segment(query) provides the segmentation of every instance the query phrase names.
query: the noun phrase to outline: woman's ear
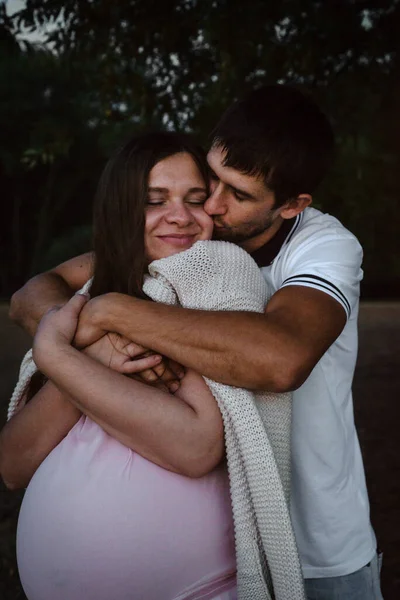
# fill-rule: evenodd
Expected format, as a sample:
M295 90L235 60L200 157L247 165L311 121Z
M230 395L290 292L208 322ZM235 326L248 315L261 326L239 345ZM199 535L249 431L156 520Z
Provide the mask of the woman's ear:
M280 216L284 219L290 219L296 216L304 210L308 206L312 203L312 196L308 194L301 194L293 199L288 201L285 205L283 205L280 212Z

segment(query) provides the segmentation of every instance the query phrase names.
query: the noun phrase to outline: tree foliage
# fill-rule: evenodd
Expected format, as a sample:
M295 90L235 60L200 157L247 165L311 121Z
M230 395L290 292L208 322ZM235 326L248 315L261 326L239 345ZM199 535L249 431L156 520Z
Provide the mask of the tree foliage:
M342 219L360 238L366 250L366 283L390 283L400 278L396 204L399 187L396 176L399 159L399 60L400 2L396 0L286 0L279 2L228 0L126 0L120 3L109 0L27 0L25 7L10 20L3 9L0 24L0 94L2 130L9 144L0 144L0 161L9 192L12 228L9 259L16 276L3 275L3 288L7 291L41 266L51 239L89 221L91 196L100 165L115 143L135 129L161 127L195 132L206 145L209 132L226 106L249 89L270 82L289 82L310 91L331 116L338 138L338 158L335 170L316 198L320 206ZM49 30L44 49L16 40L19 33L45 27ZM23 236L17 253L15 239L19 230Z

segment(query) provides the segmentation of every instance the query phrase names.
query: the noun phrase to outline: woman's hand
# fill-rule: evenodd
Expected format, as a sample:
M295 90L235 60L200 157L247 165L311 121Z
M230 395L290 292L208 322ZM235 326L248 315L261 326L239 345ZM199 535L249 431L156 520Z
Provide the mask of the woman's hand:
M58 348L71 345L74 338L78 323L79 315L82 309L88 300L90 296L81 294L75 294L64 306L52 308L45 314L40 323L35 336L33 344L33 357L35 362L39 369L44 371L48 359L51 359L52 353Z
M151 352L143 347L116 333L109 332L97 341L84 349L83 352L99 362L117 372L131 374L135 375L147 369L151 369L162 362L162 356Z

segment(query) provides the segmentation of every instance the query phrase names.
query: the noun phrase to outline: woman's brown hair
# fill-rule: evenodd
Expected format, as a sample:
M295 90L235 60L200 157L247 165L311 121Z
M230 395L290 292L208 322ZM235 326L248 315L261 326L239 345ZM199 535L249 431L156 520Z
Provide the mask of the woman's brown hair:
M95 197L93 227L93 246L95 258L94 276L90 292L92 297L113 291L139 297L145 297L142 291L143 279L146 268L144 237L145 231L145 212L148 193L148 182L151 169L160 161L178 153L184 152L190 154L195 162L208 188L209 171L204 150L194 142L190 135L166 132L159 132L135 136L122 146L108 162L101 176Z

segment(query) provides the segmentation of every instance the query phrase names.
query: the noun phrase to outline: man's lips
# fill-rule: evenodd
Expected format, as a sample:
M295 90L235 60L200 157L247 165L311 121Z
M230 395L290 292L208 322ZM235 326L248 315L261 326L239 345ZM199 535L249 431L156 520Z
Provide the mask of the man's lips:
M218 224L214 222L214 230L218 230L227 229L229 228L224 225L220 224Z

